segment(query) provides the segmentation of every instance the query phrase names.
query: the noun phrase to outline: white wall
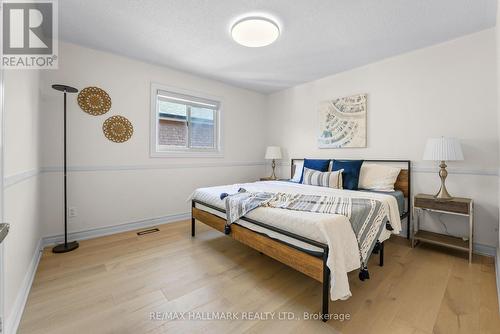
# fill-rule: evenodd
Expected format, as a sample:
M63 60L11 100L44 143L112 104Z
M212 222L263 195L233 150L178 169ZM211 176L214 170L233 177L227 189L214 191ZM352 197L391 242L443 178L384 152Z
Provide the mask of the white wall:
M70 231L81 231L159 217L163 219L176 218L190 210L186 200L193 188L224 183L254 180L263 174L262 161L264 147L273 143L285 149L285 162L292 157L392 158L411 159L415 164L413 184L414 193L438 191L439 182L434 164L420 160L426 137L443 135L461 137L466 158L465 162L449 163L448 189L452 194L473 197L476 203L476 227L475 243L496 247L498 240L498 133L496 107L496 66L495 29L490 29L445 43L412 52L265 96L206 79L122 57L66 43L61 44L60 70L45 72L41 79L44 116L42 120L42 167L48 172L42 174L44 237L62 233L61 162L61 97L49 87L55 82L73 85L80 89L94 84L108 91L113 101L112 110L104 116L94 117L83 113L76 103L76 95L71 96L69 102L69 164L73 170L70 177L70 205L77 208L78 216L70 220ZM222 96L224 103L224 139L225 155L223 159L149 158L149 99L151 82ZM368 148L362 149L321 150L316 145L317 119L317 103L322 100L356 93L368 93ZM115 113L128 117L134 125L134 136L129 142L118 144L109 142L101 132L102 121ZM458 235L465 233L465 221L443 217L449 232ZM440 230L445 228L433 217L429 217L427 229ZM289 166L283 166L282 175L288 174Z
M103 116L91 116L83 112L76 103L76 95L70 96L68 105L69 121L69 164L72 171L69 178L69 205L77 208L78 217L70 219L69 231L82 231L158 217L167 220L176 218L191 211L187 198L196 187L215 185L225 183L257 180L264 172L263 159L265 144L264 130L266 106L266 96L226 85L218 82L111 54L66 43L60 43L60 68L56 71L46 71L42 77L41 89L43 101L42 137L42 165L45 171L42 175L43 196L42 201L44 229L44 237L62 234L62 192L61 173L56 170L62 166L62 96L49 87L54 83L64 83L81 89L88 86L98 86L107 91L112 100L112 109ZM224 158L149 158L150 86L152 82L221 97L223 102L223 136ZM102 133L102 124L106 118L118 114L128 117L134 127L134 135L128 142L119 144L108 141Z
M5 77L5 154L4 158L5 174L5 219L12 225L9 234L5 241L5 312L7 333L17 324L26 296L26 289L29 288L34 268L39 254L37 249L41 234L41 226L39 204L39 121L40 117L39 108L39 72L32 70L5 70Z
M453 136L461 138L466 161L448 164L450 172L447 182L448 189L452 195L472 197L475 201L476 211L476 225L475 242L483 245L496 246L498 242L498 184L497 179L499 150L497 121L496 85L495 30L491 29L438 45L422 49L298 86L273 94L269 98L267 140L268 144L279 145L285 149L285 164L292 158L306 157L411 159L416 166L413 181L413 194L438 192L439 184L436 165L421 161L426 138L433 136ZM368 147L353 149L318 149L316 142L318 127L317 109L319 101L350 95L357 93L368 93ZM465 220L443 218L450 233L459 235L466 232ZM427 219L427 229L444 230L443 226L435 220ZM281 175L288 175L290 166L283 166Z
M284 147L285 161L292 157L392 158L411 159L415 162L414 192L435 192L439 185L436 167L420 161L425 140L429 136L455 136L462 139L466 161L450 164L449 189L452 194L473 197L476 202L476 243L491 246L498 245L498 167L500 126L496 97L500 92L496 87L495 30L491 29L446 43L402 55L266 96L181 72L66 43L60 43L60 70L40 73L35 71L6 71L5 82L5 126L6 220L13 225L5 244L6 272L6 309L7 326L12 326L21 307L36 256L39 237L61 235L63 222L62 199L62 95L49 87L55 83L69 84L81 89L95 84L110 93L114 107L107 115L96 117L85 114L77 105L75 95L69 97L69 204L77 208L78 215L70 220L69 231L82 231L157 218L166 220L180 217L189 211L188 195L197 187L254 180L264 174L263 157L265 146L273 144ZM222 97L224 105L224 158L149 158L150 86L151 82L197 91ZM364 149L320 150L316 147L317 120L316 110L319 101L356 93L368 93L368 147ZM117 114L125 116L134 124L134 135L130 141L120 144L109 142L102 134L102 123L108 117ZM465 233L465 221L443 219L451 233ZM434 219L428 219L428 228L440 230L444 227ZM282 166L282 176L287 174L290 166Z
M495 29L496 35L496 53L497 75L497 127L499 138L500 140L500 30L499 26L500 18L500 1L497 1L497 24ZM500 247L497 247L496 260L496 270L497 286L497 290L499 298L500 303ZM499 211L500 209L500 165L499 168L499 176L498 180L499 188ZM499 241L500 239L500 228L499 230Z

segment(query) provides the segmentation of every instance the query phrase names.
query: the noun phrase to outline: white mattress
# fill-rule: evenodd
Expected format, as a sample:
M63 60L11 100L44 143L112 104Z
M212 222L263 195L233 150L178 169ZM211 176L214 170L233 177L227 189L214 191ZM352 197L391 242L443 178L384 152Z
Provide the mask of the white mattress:
M329 249L327 264L331 272L330 296L332 300L349 298L351 294L347 277L347 273L360 267L359 251L357 241L347 217L340 215L287 210L265 207L260 207L247 214L246 217L266 224L328 245ZM377 199L385 205L388 211L391 224L394 229L391 233L398 234L401 230L401 224L397 202L393 196L379 193L363 192L305 185L288 182L273 181L258 182L196 189L191 198L225 210L225 202L219 198L221 193L236 193L240 187L250 191L256 191L294 193L317 195L346 196ZM315 247L275 232L239 219L238 224L301 248L313 251L322 251L321 248ZM378 240L383 241L390 237L391 232L385 230ZM225 218L223 213L211 209L205 210Z

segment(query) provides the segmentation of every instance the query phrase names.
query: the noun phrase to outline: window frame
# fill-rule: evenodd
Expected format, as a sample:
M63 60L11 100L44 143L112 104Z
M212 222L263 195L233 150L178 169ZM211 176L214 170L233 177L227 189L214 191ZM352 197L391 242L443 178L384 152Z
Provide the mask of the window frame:
M178 88L168 86L155 83L151 83L150 128L150 157L223 157L222 134L222 110L223 102L221 98L204 93ZM217 103L218 107L215 111L214 118L214 138L215 148L208 148L178 147L158 144L159 109L158 96L158 91L164 91L179 95L184 95L201 100L209 100ZM191 128L189 125L189 110L191 106L188 106L187 111L188 132L187 135L188 146L191 136Z

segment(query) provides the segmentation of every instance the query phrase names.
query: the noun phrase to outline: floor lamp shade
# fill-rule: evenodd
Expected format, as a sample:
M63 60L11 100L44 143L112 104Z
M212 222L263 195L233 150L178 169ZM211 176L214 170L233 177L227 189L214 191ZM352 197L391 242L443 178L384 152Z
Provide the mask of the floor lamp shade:
M80 246L77 241L68 242L67 221L67 133L67 125L66 127L67 119L67 93L75 93L79 91L75 88L70 86L59 84L55 84L51 87L56 90L64 93L63 118L63 143L64 149L63 158L64 164L63 168L64 186L64 243L55 246L52 250L55 253L63 253L71 251L76 249Z

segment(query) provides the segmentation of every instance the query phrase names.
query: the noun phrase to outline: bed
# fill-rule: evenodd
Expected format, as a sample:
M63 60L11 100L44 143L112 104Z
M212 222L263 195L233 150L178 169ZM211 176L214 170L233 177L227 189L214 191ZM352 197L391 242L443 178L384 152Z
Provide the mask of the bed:
M297 270L322 283L322 321L328 320L329 296L332 300L347 299L351 295L346 273L359 268L359 252L356 252L358 245L348 218L344 216L311 212L293 211L274 208L257 208L232 224L230 237ZM281 192L371 198L381 201L388 209L389 217L393 230L381 233L373 253L379 253L381 267L384 260L384 242L393 234L398 234L402 231L401 221L406 219L407 229L407 237L409 239L411 203L409 199L411 191L411 162L407 160L364 160L370 163L382 163L403 165L394 187L394 192L380 192L357 190L343 190L313 186L284 181L266 181L196 189L192 196L192 217L191 222L192 236L195 237L195 224L197 220L223 233L226 223L226 213L224 201L220 199L220 193L236 193L241 186L249 191ZM291 171L293 176L296 163L302 159L291 159Z

